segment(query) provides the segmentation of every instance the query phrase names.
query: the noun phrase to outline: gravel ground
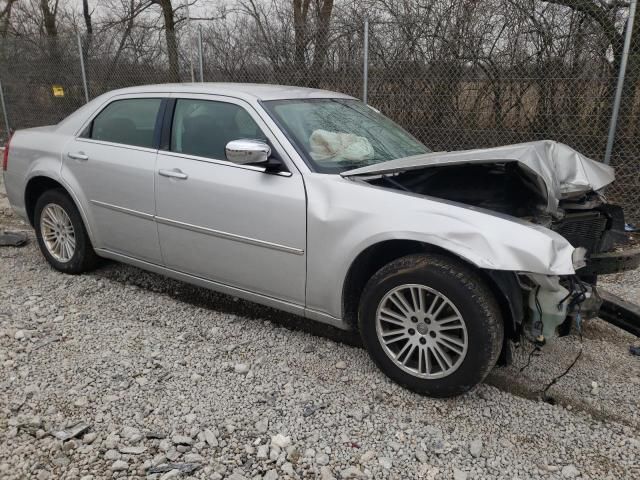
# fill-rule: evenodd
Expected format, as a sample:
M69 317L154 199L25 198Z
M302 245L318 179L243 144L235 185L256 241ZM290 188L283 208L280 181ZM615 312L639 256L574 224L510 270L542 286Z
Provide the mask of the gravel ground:
M640 478L640 423L637 412L640 395L640 358L629 355L628 348L636 339L598 320L585 325L582 344L577 334L557 340L526 366L530 347L519 347L513 367L495 369L488 382L463 397L446 400L427 399L394 385L378 371L360 347L358 337L259 306L157 276L128 266L108 263L92 274L68 277L49 269L31 237L26 248L0 248L0 479L131 478L264 479L291 478L472 479L580 478L603 479ZM639 274L627 274L608 279L605 286L635 302L640 301ZM537 400L545 385L569 366L582 345L585 351L573 369L548 390L556 405ZM27 229L10 215L0 187L0 228Z

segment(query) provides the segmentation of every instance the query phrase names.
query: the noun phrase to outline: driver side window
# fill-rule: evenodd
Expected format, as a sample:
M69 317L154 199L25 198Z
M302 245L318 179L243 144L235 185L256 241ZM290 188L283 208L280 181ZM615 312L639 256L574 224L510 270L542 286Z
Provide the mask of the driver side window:
M175 106L171 135L170 151L226 161L225 148L229 141L241 139L256 139L266 141L266 137L245 109L235 104L215 101L191 99L178 99Z

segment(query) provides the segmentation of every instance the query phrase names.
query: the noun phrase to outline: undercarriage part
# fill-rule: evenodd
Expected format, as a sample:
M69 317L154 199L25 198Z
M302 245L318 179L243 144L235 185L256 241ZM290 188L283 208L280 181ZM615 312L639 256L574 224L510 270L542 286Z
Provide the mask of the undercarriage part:
M601 319L640 338L640 306L630 303L615 295L606 291L600 290L599 293L602 299L602 304L598 315Z
M637 269L640 265L640 248L637 248L624 251L618 251L593 254L590 256L586 266L580 269L577 273L582 277L593 275L609 274L622 272Z

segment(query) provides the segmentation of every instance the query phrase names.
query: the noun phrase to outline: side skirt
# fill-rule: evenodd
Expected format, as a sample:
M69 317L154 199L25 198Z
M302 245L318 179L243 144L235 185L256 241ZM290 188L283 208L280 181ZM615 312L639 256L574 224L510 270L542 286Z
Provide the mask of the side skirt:
M136 267L201 287L237 297L273 308L304 317L342 329L347 331L348 327L344 321L321 312L308 309L301 305L292 303L275 298L217 282L141 260L105 249L94 249L99 256L132 265Z

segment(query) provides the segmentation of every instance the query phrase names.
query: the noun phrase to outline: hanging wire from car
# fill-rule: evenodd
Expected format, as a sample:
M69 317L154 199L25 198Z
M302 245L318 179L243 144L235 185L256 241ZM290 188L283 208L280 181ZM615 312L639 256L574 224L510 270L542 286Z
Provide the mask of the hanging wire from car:
M567 368L564 372L552 379L547 385L542 392L541 395L542 400L546 402L546 403L555 404L555 400L547 393L550 388L571 371L581 357L583 353L582 335L580 335L580 349L577 355L571 364Z
M530 366L534 354L539 353L544 342L539 341L537 337L534 342L534 348L529 352L527 363L520 369L520 373ZM534 299L536 308L539 316L538 323L542 325L541 318L542 320L542 309L538 297L541 286L537 285L535 289Z
M572 370L582 356L584 347L582 330L581 305L586 298L587 289L577 275L570 276L571 289L570 293L558 304L558 308L561 308L562 303L571 297L568 307L568 312L575 307L577 310L575 318L576 326L579 336L580 344L580 348L578 353L570 365L566 368L564 372L552 379L545 387L541 394L542 400L551 404L555 404L555 400L548 393L549 389Z
M562 304L568 300L567 311L573 310L573 308L577 308L575 319L577 329L580 341L580 350L570 365L563 372L552 379L541 392L541 396L542 400L548 403L555 404L555 400L548 394L549 389L570 372L574 367L583 354L583 341L581 311L581 304L586 298L587 289L576 274L568 278L570 282L570 291L558 304L558 309L562 309ZM536 352L539 352L543 343L541 342L536 342L534 347L530 353L527 363L519 370L523 372L531 363L532 358ZM542 317L542 312L538 297L539 286L535 294L535 302L540 318Z
M536 352L540 352L541 350L540 346L536 344L535 344L533 349L529 353L527 362L524 366L519 369L520 373L521 373L527 368L531 365L532 358Z

